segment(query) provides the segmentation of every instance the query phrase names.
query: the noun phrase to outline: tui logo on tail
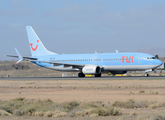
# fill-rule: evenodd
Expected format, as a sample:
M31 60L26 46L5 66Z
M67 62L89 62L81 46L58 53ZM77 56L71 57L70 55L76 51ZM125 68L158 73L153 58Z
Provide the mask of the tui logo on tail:
M34 49L32 45L34 44L32 43L30 43L31 49L34 51L36 51L38 47L38 43ZM36 41L39 42L39 40Z

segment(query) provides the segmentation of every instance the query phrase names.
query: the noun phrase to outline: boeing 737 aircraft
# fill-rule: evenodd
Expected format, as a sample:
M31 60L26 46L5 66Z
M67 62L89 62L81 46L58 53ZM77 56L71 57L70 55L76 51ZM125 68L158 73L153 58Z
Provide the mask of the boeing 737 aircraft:
M152 71L161 65L162 65L162 62L152 55L143 53L124 53L126 52L120 53L104 53L84 54L58 54L47 50L31 26L27 26L26 28L29 42L29 46L31 51L32 56L30 57L22 57L15 47L15 49L17 53L17 56L13 56L9 55L8 56L12 57L16 57L20 59L17 63L18 63L23 60L26 60L38 65L38 66L43 67L54 70L61 71L76 72L74 71L79 72L78 76L81 77L85 77L86 74L91 74L96 76L94 77L101 77L101 73L106 72L110 72L113 74L124 74L128 71L145 71L145 76L148 76L148 72Z

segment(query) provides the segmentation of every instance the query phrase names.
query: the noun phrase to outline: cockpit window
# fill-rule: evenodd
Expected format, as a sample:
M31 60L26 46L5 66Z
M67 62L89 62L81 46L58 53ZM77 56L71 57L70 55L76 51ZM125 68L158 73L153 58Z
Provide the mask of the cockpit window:
M147 57L147 59L156 59L156 57Z

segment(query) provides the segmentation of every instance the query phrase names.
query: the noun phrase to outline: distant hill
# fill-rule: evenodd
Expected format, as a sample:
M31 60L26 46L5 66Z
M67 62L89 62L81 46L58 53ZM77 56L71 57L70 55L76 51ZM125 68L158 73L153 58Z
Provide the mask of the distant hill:
M34 69L32 70L36 69L40 69L39 68L37 65L33 64L32 63L27 61L23 61L18 64L14 64L17 62L15 61L0 61L0 69L1 71L16 70L29 70Z

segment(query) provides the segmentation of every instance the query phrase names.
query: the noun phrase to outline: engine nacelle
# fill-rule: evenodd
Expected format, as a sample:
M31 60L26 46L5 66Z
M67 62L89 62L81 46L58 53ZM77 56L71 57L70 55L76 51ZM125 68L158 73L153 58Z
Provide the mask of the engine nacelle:
M82 70L83 73L86 74L100 74L101 72L101 68L99 66L93 65L85 65Z

